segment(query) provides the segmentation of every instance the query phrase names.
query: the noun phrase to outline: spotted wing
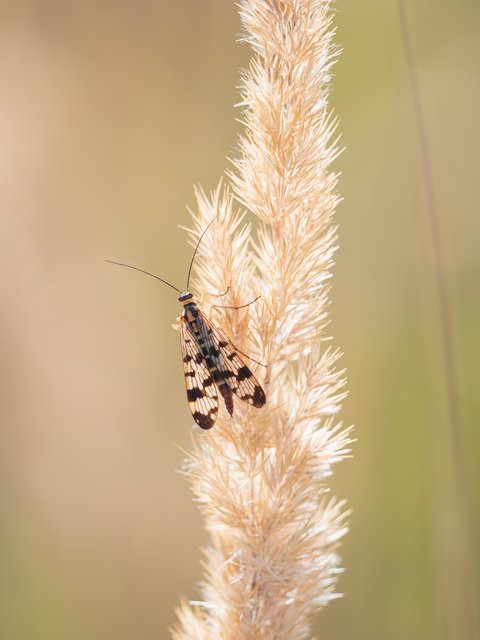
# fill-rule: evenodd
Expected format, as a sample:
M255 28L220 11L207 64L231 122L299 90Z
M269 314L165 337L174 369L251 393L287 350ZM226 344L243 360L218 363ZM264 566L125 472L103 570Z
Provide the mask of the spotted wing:
M190 410L195 421L202 429L209 429L214 425L218 411L218 398L216 386L208 368L205 359L193 334L189 331L187 322L181 318L181 340L185 381L187 394Z
M223 331L213 324L203 313L199 312L206 327L207 331L210 354L222 377L236 396L249 404L258 408L262 407L266 401L266 396L261 386L250 369L239 356L238 351L231 342Z

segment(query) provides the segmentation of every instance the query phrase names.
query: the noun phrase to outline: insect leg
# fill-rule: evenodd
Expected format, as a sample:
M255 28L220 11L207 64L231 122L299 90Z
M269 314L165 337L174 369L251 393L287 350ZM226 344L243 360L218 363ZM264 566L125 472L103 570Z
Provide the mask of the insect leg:
M248 358L248 359L265 368L267 368L267 365L256 360L249 355L242 351L232 343L231 343L234 348L235 348L237 352Z
M211 309L216 308L233 309L238 310L244 308L245 308L251 305L261 298L261 296L257 296L255 299L248 303L238 306L215 305L212 305Z
M220 294L214 294L208 293L209 296L214 297L222 297L226 295L229 291L230 289L230 285L229 285L224 293Z
M230 309L238 310L244 308L245 308L251 305L261 298L261 296L257 296L255 299L248 303L243 305L237 306L213 305L212 305L211 309L219 309L217 308ZM234 348L240 353L254 362L266 368L267 365L258 361L242 351L235 345L231 343Z

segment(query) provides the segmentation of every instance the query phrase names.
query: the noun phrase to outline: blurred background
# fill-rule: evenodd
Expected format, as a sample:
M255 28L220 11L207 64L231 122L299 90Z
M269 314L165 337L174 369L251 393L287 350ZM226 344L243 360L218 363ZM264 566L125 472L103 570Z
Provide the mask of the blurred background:
M0 3L0 621L0 638L7 640L166 639L180 596L199 598L200 550L206 539L186 481L177 473L190 440L191 421L184 396L178 336L170 327L180 310L174 292L149 279L104 263L104 257L145 267L182 287L191 253L180 225L188 224L195 182L214 189L235 149L239 129L236 85L249 57L248 46L235 43L240 27L234 1L204 0L92 2L5 0ZM345 572L338 587L346 595L317 617L314 630L319 638L369 640L470 638L464 611L467 564L479 572L467 555L454 479L432 255L419 153L396 2L336 0L338 40L344 52L335 69L332 98L347 149L336 163L344 200L338 210L340 244L334 276L331 331L349 374L349 396L342 411L345 422L356 424L355 457L336 467L332 490L352 506L351 531L341 547ZM409 28L426 117L450 294L464 449L464 475L471 508L471 539L478 548L480 524L479 432L480 290L479 214L480 6L477 0L411 2L407 3Z

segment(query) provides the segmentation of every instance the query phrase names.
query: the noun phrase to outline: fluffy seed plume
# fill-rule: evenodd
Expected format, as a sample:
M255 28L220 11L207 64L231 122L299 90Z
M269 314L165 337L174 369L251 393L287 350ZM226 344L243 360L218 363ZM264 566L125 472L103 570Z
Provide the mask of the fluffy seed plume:
M333 464L347 456L350 443L349 429L343 428L337 417L344 394L344 373L336 368L339 353L327 345L326 328L329 287L336 235L332 217L337 203L336 176L329 168L337 152L327 100L331 66L335 57L329 0L242 0L239 13L254 55L241 85L245 130L240 142L240 153L230 177L232 189L220 187L209 197L198 191L192 241L217 216L201 247L195 286L204 296L204 308L219 304L238 307L261 295L260 301L240 310L212 308L211 315L241 351L266 364L266 368L248 361L266 392L267 404L261 409L236 405L233 419L222 411L212 432L195 432L193 450L184 467L212 541L207 549L201 602L183 603L178 610L179 622L173 633L174 640L300 640L308 637L312 615L336 597L336 582L340 571L337 547L346 530L344 504L329 496L327 482ZM249 225L234 206L233 196L260 220L255 241ZM228 295L216 300L210 294L228 289Z

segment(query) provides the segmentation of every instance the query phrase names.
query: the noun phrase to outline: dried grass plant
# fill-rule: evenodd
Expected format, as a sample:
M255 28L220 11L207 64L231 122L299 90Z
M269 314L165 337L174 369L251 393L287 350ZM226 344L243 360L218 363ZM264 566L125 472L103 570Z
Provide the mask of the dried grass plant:
M198 207L191 236L193 242L216 215L217 219L204 238L197 268L196 290L202 294L204 309L220 302L209 294L230 289L221 304L241 305L260 294L260 301L242 310L218 309L210 311L239 349L266 364L266 368L250 363L267 394L267 406L258 410L236 402L233 420L223 410L212 432L195 431L193 448L185 467L212 542L205 552L202 601L180 605L174 640L304 639L308 636L312 614L335 598L339 570L338 544L346 529L344 504L329 495L327 482L333 464L346 457L351 437L337 417L344 393L344 373L337 369L338 352L330 346L326 336L328 298L336 237L333 215L338 199L336 192L337 177L329 168L337 152L327 102L331 68L336 54L332 41L331 4L329 0L243 0L240 4L241 20L254 54L242 84L245 131L240 141L240 156L229 176L233 189L222 185L210 196L197 192ZM235 209L234 197L260 220L255 240L243 214Z

